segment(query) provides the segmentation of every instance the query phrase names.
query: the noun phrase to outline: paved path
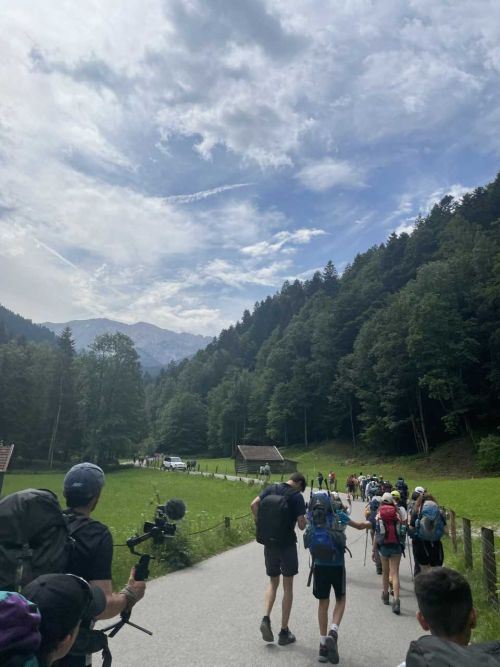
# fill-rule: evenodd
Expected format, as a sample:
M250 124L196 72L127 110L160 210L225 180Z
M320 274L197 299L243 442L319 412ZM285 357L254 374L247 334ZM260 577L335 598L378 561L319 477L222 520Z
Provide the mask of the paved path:
M132 620L152 630L154 634L152 638L127 626L110 642L114 663L118 667L183 667L187 665L255 667L315 666L319 664L317 660L319 641L317 618L317 604L306 584L308 573L308 553L303 548L299 537L300 573L295 579L295 596L290 627L297 637L296 644L285 647L264 643L258 630L263 611L263 597L267 581L264 569L262 546L254 542L213 557L189 569L173 573L149 582L145 599L134 610ZM397 617L380 601L381 577L376 575L368 554L366 567L364 567L365 532L347 528L348 545L353 555L352 561L347 554L347 606L339 636L340 665L347 667L395 667L404 659L409 642L421 634L415 618L416 604L412 591L412 585L408 558L401 561L402 591L401 597L402 615ZM280 624L280 592L271 619L276 636ZM355 502L352 518L361 518L363 503Z

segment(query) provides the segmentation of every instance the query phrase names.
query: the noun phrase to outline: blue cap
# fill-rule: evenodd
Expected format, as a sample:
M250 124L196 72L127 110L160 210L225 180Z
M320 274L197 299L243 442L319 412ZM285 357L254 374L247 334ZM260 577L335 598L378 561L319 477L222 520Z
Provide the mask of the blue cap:
M74 466L69 470L64 479L64 495L78 498L81 502L88 501L97 496L98 496L104 484L105 478L103 470L98 466L92 463L84 462Z

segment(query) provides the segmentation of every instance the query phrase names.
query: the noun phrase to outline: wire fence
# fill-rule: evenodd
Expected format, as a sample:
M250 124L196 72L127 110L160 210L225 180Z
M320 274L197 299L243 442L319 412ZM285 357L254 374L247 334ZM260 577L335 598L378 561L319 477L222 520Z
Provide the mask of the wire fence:
M482 569L482 577L485 594L489 602L498 608L500 589L500 577L497 563L499 559L500 551L495 545L495 531L491 528L482 526L474 527L470 519L457 516L454 510L446 509L452 549L454 553L463 557L465 568L470 572L478 568Z

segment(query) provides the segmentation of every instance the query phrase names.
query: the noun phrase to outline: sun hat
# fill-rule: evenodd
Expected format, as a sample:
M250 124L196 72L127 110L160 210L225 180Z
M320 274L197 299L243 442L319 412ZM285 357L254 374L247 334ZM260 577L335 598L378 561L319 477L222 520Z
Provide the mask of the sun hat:
M394 503L394 499L390 492L386 492L382 495L381 502L384 503Z
M69 496L73 499L75 499L80 503L85 504L95 497L98 496L104 485L105 478L103 470L98 466L92 463L87 462L83 462L72 467L65 476L63 486L65 498Z

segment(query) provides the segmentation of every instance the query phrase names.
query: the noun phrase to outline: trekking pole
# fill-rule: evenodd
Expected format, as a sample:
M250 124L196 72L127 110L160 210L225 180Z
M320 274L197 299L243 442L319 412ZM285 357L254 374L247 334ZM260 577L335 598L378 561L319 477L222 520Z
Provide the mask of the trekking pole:
M407 534L407 545L409 557L410 567L411 571L411 575L412 583L414 580L413 568L411 552L412 550L412 545L410 544L410 540Z
M366 530L365 550L364 555L364 564L363 562L364 568L366 565L367 550L368 534L368 530Z

